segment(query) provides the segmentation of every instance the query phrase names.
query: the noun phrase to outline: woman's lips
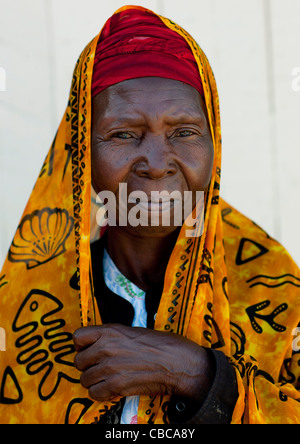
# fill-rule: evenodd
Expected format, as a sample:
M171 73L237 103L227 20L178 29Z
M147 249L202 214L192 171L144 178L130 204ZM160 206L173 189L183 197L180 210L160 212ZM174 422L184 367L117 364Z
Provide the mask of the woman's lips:
M129 199L128 202L129 204L133 204L139 208L142 211L154 213L160 213L174 209L174 207L180 203L182 203L182 200L178 199L174 199L166 196L160 196L160 198L152 198L145 200L141 199L140 198L138 202L136 199Z
M152 212L164 212L169 210L170 211L174 206L174 202L170 201L160 202L147 201L149 202L141 202L137 204L140 209L144 211Z

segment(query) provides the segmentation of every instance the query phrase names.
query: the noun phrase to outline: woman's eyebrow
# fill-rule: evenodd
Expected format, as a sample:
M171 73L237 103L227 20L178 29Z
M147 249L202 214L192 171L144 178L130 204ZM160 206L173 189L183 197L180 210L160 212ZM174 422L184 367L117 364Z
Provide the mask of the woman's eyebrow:
M133 116L108 116L101 119L101 126L106 128L109 129L116 127L125 126L138 126L145 125L145 119L141 116L131 117Z
M164 115L164 120L168 123L174 124L182 122L185 123L191 122L189 123L196 122L194 123L201 121L205 119L205 116L200 114L195 115L187 114L176 115L168 114ZM146 119L141 116L139 117L129 117L131 116L123 117L119 117L119 116L114 120L111 118L108 119L108 123L124 124L129 123L129 124L144 123L146 122Z
M205 118L204 114L196 113L183 113L179 115L167 115L166 118L167 123L171 124L186 123L198 123L198 124L205 120Z
M186 124L192 124L202 126L206 124L207 123L205 115L203 111L196 109L194 110L187 110L186 112L181 110L177 113L173 113L167 114L165 120L168 125L173 126L171 125Z
M194 109L173 111L168 112L167 110L161 112L160 115L163 119L166 124L171 126L181 124L197 124L202 126L206 121L206 117L202 111L196 108ZM120 126L140 126L147 125L149 116L138 113L134 114L132 112L129 114L123 114L123 111L122 114L108 114L104 116L101 120L101 126L108 129Z

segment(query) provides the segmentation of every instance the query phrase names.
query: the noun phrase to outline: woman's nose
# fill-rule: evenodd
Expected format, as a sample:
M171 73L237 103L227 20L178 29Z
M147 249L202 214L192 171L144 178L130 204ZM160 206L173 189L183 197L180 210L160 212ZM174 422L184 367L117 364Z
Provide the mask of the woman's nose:
M142 157L135 165L135 173L140 177L145 177L150 179L157 180L162 179L166 177L173 176L177 173L178 167L174 159L173 155L163 143L157 142L153 143L144 150Z

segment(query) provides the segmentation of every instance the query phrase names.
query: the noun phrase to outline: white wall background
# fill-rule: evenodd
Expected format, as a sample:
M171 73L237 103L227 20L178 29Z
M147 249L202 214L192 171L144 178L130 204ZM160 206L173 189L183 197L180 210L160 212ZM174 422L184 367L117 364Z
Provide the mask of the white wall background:
M292 82L300 85L292 75L293 68L300 67L300 0L141 0L137 2L129 0L129 4L141 4L176 21L190 32L206 52L216 75L220 95L223 132L223 164L222 195L230 203L259 224L286 247L300 266L300 180L299 176L300 154L300 93L292 89ZM0 69L0 112L0 269L27 201L67 104L73 68L82 49L99 31L109 16L117 9L125 4L127 0L0 0ZM1 75L6 73L6 91L1 93Z

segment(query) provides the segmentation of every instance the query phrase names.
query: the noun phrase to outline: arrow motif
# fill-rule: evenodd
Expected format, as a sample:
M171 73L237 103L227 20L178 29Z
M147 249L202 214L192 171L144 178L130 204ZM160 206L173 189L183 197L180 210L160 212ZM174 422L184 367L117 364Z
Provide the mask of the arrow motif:
M264 302L254 305L246 309L247 314L251 322L253 329L259 334L263 333L262 327L257 323L256 319L261 319L266 322L270 325L272 329L280 333L285 332L287 328L275 322L275 318L281 313L287 310L288 306L286 303L282 304L276 308L273 312L267 315L258 313L268 307L272 303L269 301L264 301Z

